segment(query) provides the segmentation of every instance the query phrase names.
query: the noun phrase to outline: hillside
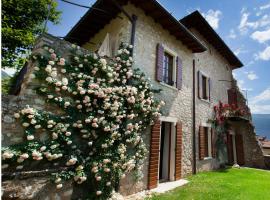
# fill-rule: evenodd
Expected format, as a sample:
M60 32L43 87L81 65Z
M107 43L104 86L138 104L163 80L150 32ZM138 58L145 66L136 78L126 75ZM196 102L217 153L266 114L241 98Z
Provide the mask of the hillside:
M254 114L252 115L254 126L255 124L256 134L257 134L261 136L267 136L268 139L270 139L270 114Z

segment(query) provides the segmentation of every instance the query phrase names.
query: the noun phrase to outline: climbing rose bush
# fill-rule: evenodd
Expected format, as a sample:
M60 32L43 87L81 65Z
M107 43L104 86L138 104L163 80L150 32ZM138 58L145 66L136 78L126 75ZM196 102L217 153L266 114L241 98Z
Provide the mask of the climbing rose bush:
M164 102L160 102L154 99L154 93L159 91L153 89L143 73L137 69L133 70L132 65L133 61L130 52L133 46L122 45L114 58L100 57L93 53L87 54L81 52L78 46L72 45L71 56L66 58L60 56L52 48L45 46L41 54L32 55L32 59L35 64L34 71L30 78L39 80L40 86L35 89L37 93L45 97L48 104L59 107L62 112L49 112L45 110L38 110L28 106L13 116L21 121L27 141L21 144L10 146L2 149L2 158L4 167L18 165L16 169L21 169L28 163L45 161L55 163L58 167L62 166L66 170L51 174L56 185L59 190L66 180L72 179L78 184L85 184L89 189L87 199L108 199L114 189L118 188L120 179L125 177L128 172L135 171L139 176L147 150L142 137L145 129L160 115L160 109ZM37 138L37 131L45 131L48 137L45 141Z

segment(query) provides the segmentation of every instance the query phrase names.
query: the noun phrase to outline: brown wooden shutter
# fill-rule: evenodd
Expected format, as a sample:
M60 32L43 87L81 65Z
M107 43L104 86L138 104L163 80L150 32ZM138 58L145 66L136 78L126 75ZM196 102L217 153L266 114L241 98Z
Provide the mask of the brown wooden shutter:
M202 94L202 74L199 70L198 73L198 98L201 99L203 95Z
M157 187L158 181L158 177L159 159L159 152L160 140L161 122L158 120L157 120L152 127L151 137L150 146L149 164L148 179L148 189L152 189Z
M243 140L243 136L239 134L236 134L235 137L236 148L237 162L239 165L243 165L245 164L244 153Z
M235 89L230 89L227 91L228 95L228 104L233 105L233 103L236 107L238 103L237 102L237 93Z
M205 145L205 137L204 128L205 127L201 126L199 128L199 159L202 160L204 159L205 155L206 146Z
M182 75L183 77L182 70L182 62L181 58L177 56L176 58L177 70L177 75L176 86L180 91L182 87Z
M216 133L214 129L212 127L211 130L211 143L212 141L211 146L211 153L213 158L216 158L216 149L217 151L216 146Z
M163 48L162 44L158 43L160 44L157 44L156 57L156 80L160 82L162 81L163 77L163 64L164 50L164 46Z
M211 101L212 95L212 82L211 78L208 78L208 87L209 88L208 91L209 89L208 94L209 92L208 96L210 102Z
M177 180L181 179L182 160L182 123L180 122L179 121L176 125L176 142L175 159L175 180Z
M227 134L227 148L228 160L228 164L233 164L234 159L233 158L233 148L232 135L228 133Z

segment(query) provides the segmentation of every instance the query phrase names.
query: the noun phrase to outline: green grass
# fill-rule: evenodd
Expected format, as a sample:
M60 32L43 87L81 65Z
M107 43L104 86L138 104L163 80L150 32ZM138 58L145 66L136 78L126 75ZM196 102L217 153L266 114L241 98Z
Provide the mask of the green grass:
M216 171L199 173L199 174L189 177L188 179L190 182L186 185L161 195L156 195L148 200L270 200L270 171L266 171L246 168L242 168L240 169L231 169Z

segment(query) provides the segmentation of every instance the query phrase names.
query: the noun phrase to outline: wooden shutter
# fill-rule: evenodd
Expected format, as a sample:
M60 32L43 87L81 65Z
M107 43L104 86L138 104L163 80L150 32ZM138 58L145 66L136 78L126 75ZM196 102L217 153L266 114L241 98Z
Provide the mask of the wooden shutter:
M182 87L182 75L183 77L182 70L182 62L181 58L177 56L176 58L177 72L176 82L176 86L180 91Z
M235 137L236 148L237 162L239 165L243 165L245 164L244 153L243 140L243 136L239 134L236 134Z
M227 148L228 160L228 164L233 164L234 161L233 156L233 146L232 135L228 133L227 134Z
M202 92L202 74L199 70L198 73L198 98L201 99L203 97Z
M227 91L228 95L228 104L233 105L234 104L237 108L237 103L238 105L237 100L237 93L235 89L230 89Z
M159 152L160 140L161 122L158 120L157 120L152 127L151 136L150 149L149 162L148 181L148 189L152 189L157 187L158 181L158 177L159 159Z
M180 122L179 121L176 125L176 142L175 159L175 180L179 180L181 177L182 161L182 123Z
M205 145L205 137L204 128L205 127L201 126L199 128L199 159L202 160L204 159L205 155L206 146Z
M157 44L156 57L156 80L160 82L161 82L163 78L163 64L164 50L164 46L163 48L162 44Z
M208 78L208 95L209 101L211 101L212 91L212 82L211 78Z
M211 153L213 158L216 158L216 149L217 151L216 146L216 134L214 129L212 127L211 129Z

